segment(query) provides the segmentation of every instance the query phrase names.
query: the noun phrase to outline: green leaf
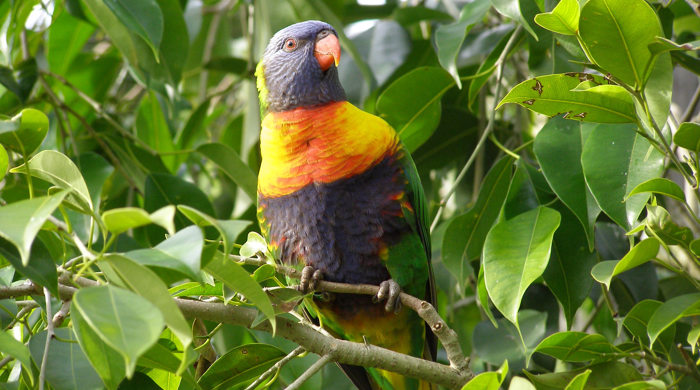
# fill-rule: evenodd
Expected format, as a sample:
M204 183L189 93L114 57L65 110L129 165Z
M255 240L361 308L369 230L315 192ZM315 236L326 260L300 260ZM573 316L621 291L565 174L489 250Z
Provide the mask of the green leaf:
M645 263L654 258L658 253L660 246L659 241L655 238L648 238L635 245L620 261L603 261L594 266L591 272L592 276L599 282L605 284L609 290L612 278L622 273Z
M534 375L526 371L525 373L535 386L538 389L552 390L565 388L574 378L587 370L591 371L585 386L586 389L609 389L618 385L642 379L641 375L635 367L618 361L612 361L588 366L586 369L579 369L571 371L541 374L542 375Z
M687 339L688 344L691 346L693 355L695 354L695 350L697 345L700 338L700 325L696 325L688 332Z
M73 161L63 154L57 151L51 150L46 150L39 153L32 158L25 164L12 169L11 172L28 174L46 181L62 189L69 191L70 195L67 199L82 211L88 214L92 213L93 206L89 191L80 171Z
M151 91L141 100L136 118L135 127L135 132L138 138L158 153L170 153L176 150L172 135L160 103L155 92ZM176 171L176 155L161 155L161 159L171 172Z
M613 388L612 390L653 390L657 389L659 390L663 390L667 389L666 385L662 380L654 379L656 380L642 381L636 381L627 383Z
M4 147L0 143L0 181L2 181L6 174L8 169L9 163L9 157Z
M599 259L596 251L591 252L588 246L585 233L581 224L570 210L560 203L556 203L551 206L561 214L561 223L554 235L552 246L552 255L543 274L543 278L549 288L561 304L567 323L567 327L571 327L577 310L589 295L593 282L590 272Z
M494 316L489 304L489 298L484 279L484 273L483 262L481 262L477 279L477 293L480 304L482 309L494 327L498 327L498 323Z
M551 12L537 14L534 19L535 22L542 27L553 32L565 35L574 35L578 32L579 24L580 8L577 0L561 0Z
M584 362L592 360L609 359L614 359L620 351L607 341L604 336L597 334L589 334L582 332L572 332L562 332L556 333L548 337L537 346L534 351L546 354L554 357L560 360L570 362Z
M225 145L220 143L207 143L199 146L196 150L203 156L207 158L215 164L224 173L232 180L248 195L251 200L257 199L257 176L245 162L240 158L237 152Z
M438 21L445 21L453 19L446 13L437 9L419 5L415 6L398 7L393 10L391 17L403 26L407 28L411 25L425 20ZM488 5L488 0L481 0L486 2ZM442 26L440 26L436 32L437 33Z
M108 285L104 286L85 288L78 290L74 296L72 308L80 312L81 317L102 340L121 354L125 362L128 378L133 375L138 357L151 347L158 339L165 323L163 317L157 307L146 299L129 291Z
M160 8L155 0L103 0L105 4L114 14L125 27L139 35L149 46L153 50L154 56L158 57L158 51L163 35L163 15Z
M634 103L630 94L620 86L603 84L602 78L584 73L564 73L547 75L524 81L512 88L504 98L498 104L497 109L506 103L516 103L530 110L550 116L564 114L562 118L588 122L607 123L621 123L636 122ZM583 90L573 90L583 81L593 81L597 86Z
M29 349L23 344L18 341L7 332L0 332L0 352L16 359L22 364L27 371L31 371L32 367Z
M227 255L231 252L235 239L253 222L240 220L218 220L196 209L184 205L178 206L178 210L198 226L202 227L209 226L213 226L219 233L223 239L224 247L224 251Z
M420 67L402 76L387 87L377 100L376 105L377 111L395 128L408 151L413 152L429 138L438 126L441 113L441 99L444 93L455 85L454 80L444 69L436 67ZM406 96L411 96L411 99L406 99Z
M149 301L159 309L163 317L166 324L170 329L179 339L185 348L192 342L192 333L188 324L167 289L167 287L153 271L126 257L114 254L106 256L101 262L108 262L112 269L120 278L122 284Z
M538 37L534 30L530 24L528 19L523 11L526 11L523 6L532 8L536 8L535 2L529 2L526 0L490 0L496 10L503 15L516 21L520 24L538 41Z
M56 390L93 389L103 388L103 384L99 377L82 351L73 333L69 328L56 328L54 337L49 342L48 355L46 361L46 381ZM33 360L37 367L41 367L48 332L43 331L32 336L29 342L29 349Z
M435 32L435 44L439 61L442 67L452 75L457 86L461 89L462 86L457 67L457 56L468 33L475 24L484 18L486 12L490 9L491 5L489 0L478 0L466 4L462 9L458 20L453 23L438 26Z
M647 217L643 222L645 228L665 245L680 245L692 249L693 232L687 227L677 225L667 210L660 206L654 206L647 203Z
M163 15L163 36L160 45L160 61L167 70L169 76L168 80L173 86L177 86L181 78L183 69L188 58L190 39L181 4L178 0L156 0Z
M479 358L491 364L499 364L507 359L509 363L509 371L518 372L523 369L526 359L532 350L544 337L546 329L547 313L526 309L520 312L518 320L525 345L525 349L521 343L518 329L505 318L497 319L498 327L493 326L489 321L480 321L474 329L472 337L474 351Z
M118 208L105 211L102 215L102 219L108 231L116 235L124 232L128 230L153 223L157 224L167 230L170 235L175 234L175 228L173 222L173 218L175 214L175 206L169 205L158 210L151 214L142 209L134 207L130 207Z
M674 182L665 178L654 178L641 183L634 187L625 198L626 201L629 197L636 194L648 192L665 195L685 203L685 195L682 189Z
M108 389L112 390L117 389L120 383L126 376L126 368L120 354L103 341L98 334L94 332L81 316L78 310L71 311L71 321L74 333L77 338L82 350Z
M691 151L700 152L700 124L691 122L685 122L681 124L673 137L673 142L677 145Z
M212 205L206 194L197 186L176 176L160 173L152 173L146 179L145 186L144 209L150 212L154 212L159 209L167 205L187 205L197 209L210 215L214 215L214 210ZM176 228L181 229L188 224L188 220L177 213L175 217ZM152 236L151 239L155 242L160 242L162 238ZM159 235L162 230L159 229Z
M30 155L40 146L47 134L49 127L49 122L47 117L43 112L30 108L25 108L20 113L8 120L0 119L0 143L8 149L16 152L26 157Z
M635 132L635 125L618 126L601 124L594 127L584 146L581 159L587 184L601 209L620 226L630 228L635 222L650 195L646 194L636 194L625 201L625 196L630 189L647 180L661 176L663 169L663 155L651 146L647 140Z
M46 220L60 204L66 196L66 192L62 191L51 196L47 196L24 200L9 204L0 208L0 220L4 222L0 226L0 236L12 243L19 251L23 265L28 266L30 259L30 253L33 241Z
M508 374L508 360L504 360L502 366L496 372L485 372L478 375L465 384L462 388L462 390L498 390Z
M595 221L600 213L600 209L585 181L581 159L584 140L581 124L556 117L550 119L536 136L533 149L546 180L559 199L574 213L583 226L588 243L589 249L593 249ZM561 169L564 165L567 169Z
M285 352L274 346L266 344L246 344L232 349L222 356L218 358L200 378L198 384L205 390L222 390L230 388L234 386L249 382L259 376L286 355Z
M58 15L52 23L51 27L48 32L47 58L49 67L55 74L65 75L69 70L71 65L75 59L81 52L88 40L93 34L95 29L94 26L79 19L73 16L68 12L63 12Z
M662 302L647 299L639 302L627 313L623 321L624 325L636 341L646 346L650 346L647 330L649 320L662 304ZM670 326L658 337L657 343L653 345L655 350L661 350L665 355L669 352L664 344L668 344L669 348L674 344L675 326Z
M663 303L654 313L649 320L647 331L651 345L656 340L663 331L681 318L689 316L700 315L700 293L693 293L675 297Z
M580 36L587 48L588 53L596 64L630 86L643 86L646 80L652 56L648 48L649 44L655 42L657 36L663 35L660 23L653 9L643 0L590 0L582 7L579 25Z
M269 298L262 288L242 266L226 257L219 252L217 252L210 263L205 267L206 271L219 280L223 282L226 286L243 295L263 313L270 321L274 332L276 328L275 313Z
M451 220L446 228L442 244L442 258L445 265L462 286L472 272L469 262L474 259L478 258L481 254L486 236L496 220L500 212L507 195L512 176L514 158L506 157L495 163L484 178L479 195L473 207L466 213Z
M539 207L497 224L490 230L486 238L483 251L484 273L484 278L488 292L494 304L504 316L517 326L517 315L521 300L528 286L543 274L550 257L553 236L560 223L560 214L551 208Z
M9 241L4 240L0 240L0 259L5 258L18 273L30 279L35 283L41 286L48 288L51 293L58 297L58 276L56 266L56 262L41 239L35 240L31 246L31 256L27 265L23 265L21 255ZM41 238L41 231L38 236Z
M566 387L565 390L584 390L586 383L591 372L591 370L586 370L580 374L576 375Z
M269 262L274 262L274 258L270 252L266 240L259 233L255 232L249 232L247 237L247 241L242 245L239 251L240 256L247 257L255 257L258 253L262 253L266 257Z
M207 62L204 66L205 69L218 71L236 74L241 75L248 71L248 61L245 59L234 57L217 57L219 58L214 58Z
M687 42L683 44L680 44L661 36L657 36L653 42L649 43L648 47L652 55L656 55L667 52L672 51L682 50L691 51L696 51L700 49L700 41L696 40L697 41Z
M143 265L154 267L161 267L175 270L195 280L199 279L198 275L200 270L201 256L204 240L201 230L196 226L190 226L179 231L174 235L170 237L153 248L136 250L128 252L126 256L135 261Z

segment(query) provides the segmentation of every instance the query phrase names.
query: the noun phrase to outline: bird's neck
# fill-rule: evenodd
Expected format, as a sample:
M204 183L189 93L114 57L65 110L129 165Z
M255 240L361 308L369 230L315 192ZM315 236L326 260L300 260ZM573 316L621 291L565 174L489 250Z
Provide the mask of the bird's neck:
M291 193L312 183L328 183L356 175L375 165L388 155L392 155L398 146L398 138L395 131L383 120L359 109L346 101L310 107L302 107L282 112L272 112L266 115L262 123L261 142L262 160L259 183L259 191L266 196L281 196Z
M346 100L346 96L339 79L337 68L333 67L324 72L319 69L300 71L294 72L292 78L288 76L289 69L285 68L264 67L264 79L260 78L262 85L258 85L262 103L269 112L284 112L299 108L311 107Z

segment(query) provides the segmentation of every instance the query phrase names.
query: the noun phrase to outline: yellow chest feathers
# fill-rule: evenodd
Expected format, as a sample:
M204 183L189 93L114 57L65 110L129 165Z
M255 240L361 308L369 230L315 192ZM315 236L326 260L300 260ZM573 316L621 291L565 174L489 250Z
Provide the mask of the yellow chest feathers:
M308 108L299 108L286 112L268 113L263 120L260 139L262 160L258 183L258 190L263 196L272 197L287 195L312 183L328 183L362 173L396 151L398 144L398 137L393 128L380 118L365 112L346 102L335 102L323 106Z

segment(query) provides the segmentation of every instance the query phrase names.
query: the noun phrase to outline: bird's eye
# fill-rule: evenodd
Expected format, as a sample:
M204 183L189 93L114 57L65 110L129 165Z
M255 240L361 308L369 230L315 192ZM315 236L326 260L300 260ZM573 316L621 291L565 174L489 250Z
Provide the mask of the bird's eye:
M297 41L293 38L287 38L284 43L283 48L285 51L290 52L294 51L297 47L298 46Z

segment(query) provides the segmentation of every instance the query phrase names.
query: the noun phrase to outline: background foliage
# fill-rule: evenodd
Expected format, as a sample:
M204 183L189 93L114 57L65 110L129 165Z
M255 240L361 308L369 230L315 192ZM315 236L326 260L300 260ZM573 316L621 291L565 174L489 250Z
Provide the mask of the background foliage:
M292 342L240 327L185 320L171 298L211 299L258 307L261 322L300 297L282 287L271 266L249 267L226 258L231 253L254 257L263 248L254 221L260 114L252 70L272 33L304 19L322 19L336 26L342 42L341 79L351 102L388 120L397 130L417 161L433 219L433 256L441 314L458 334L475 372L488 371L466 386L474 389L699 388L697 343L700 335L700 219L698 215L698 161L700 126L697 122L699 5L694 0L560 0L388 1L369 6L350 0L7 0L0 3L0 159L0 315L0 380L4 389L34 388L44 379L50 388L243 388L297 346ZM352 386L336 368L327 366L303 385L310 389ZM287 386L318 358L310 354L285 364L272 386ZM59 289L77 275L100 283L80 289L69 304L58 299ZM44 288L44 296L10 293L29 280ZM206 372L192 363L214 351L220 357Z

